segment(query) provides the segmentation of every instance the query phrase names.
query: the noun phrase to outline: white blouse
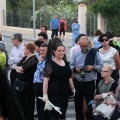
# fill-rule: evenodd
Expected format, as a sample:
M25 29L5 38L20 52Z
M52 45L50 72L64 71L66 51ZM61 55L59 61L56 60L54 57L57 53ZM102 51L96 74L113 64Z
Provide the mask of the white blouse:
M99 49L99 52L103 62L103 65L107 65L106 64L111 66L113 69L114 71L116 68L116 64L114 58L115 53L116 55L117 50L115 48L111 47L110 48L107 52L106 50L106 53L101 53L101 49L103 48Z

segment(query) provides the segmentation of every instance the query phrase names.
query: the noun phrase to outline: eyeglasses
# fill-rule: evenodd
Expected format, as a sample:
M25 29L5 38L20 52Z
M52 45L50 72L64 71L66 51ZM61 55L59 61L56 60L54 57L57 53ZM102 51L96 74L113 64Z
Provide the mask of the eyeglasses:
M110 72L108 71L102 70L101 72Z
M81 46L80 44L80 47L85 48L89 47L87 46L89 45Z
M107 38L105 39L101 39L100 42L109 41L109 39Z

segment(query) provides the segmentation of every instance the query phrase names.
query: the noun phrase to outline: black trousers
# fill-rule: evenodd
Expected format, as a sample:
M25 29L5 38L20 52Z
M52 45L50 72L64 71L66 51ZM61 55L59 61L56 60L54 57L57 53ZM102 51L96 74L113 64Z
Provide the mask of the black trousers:
M12 69L10 74L11 86L12 86L16 79L17 75L17 73L15 69Z
M110 120L118 120L120 117L120 112L119 111L115 111L112 116ZM94 120L108 120L108 119L103 117L102 115L98 115L97 117L96 115Z
M89 82L83 82L77 81L75 78L74 83L74 84L76 91L76 93L74 98L75 102L75 108L76 116L76 120L84 120L83 109L84 105L83 107L83 99L85 96L87 106L88 108L92 106L88 104L90 103L89 102L94 99L95 87L95 81L93 80Z
M58 36L58 29L52 29L51 39L52 38L55 36Z
M34 89L36 100L36 105L38 116L38 120L43 120L44 108L44 102L40 99L37 97L42 97L43 95L43 83L35 83L34 85Z

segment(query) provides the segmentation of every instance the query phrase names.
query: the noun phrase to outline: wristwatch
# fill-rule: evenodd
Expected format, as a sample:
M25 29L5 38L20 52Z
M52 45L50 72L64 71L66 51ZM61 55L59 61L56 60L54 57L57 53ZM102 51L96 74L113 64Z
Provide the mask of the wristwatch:
M97 66L94 66L94 70L97 70L96 67Z

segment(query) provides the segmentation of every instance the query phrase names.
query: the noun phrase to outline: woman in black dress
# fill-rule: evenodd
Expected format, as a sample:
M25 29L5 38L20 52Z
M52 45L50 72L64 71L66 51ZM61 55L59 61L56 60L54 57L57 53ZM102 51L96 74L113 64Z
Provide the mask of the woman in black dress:
M17 93L18 101L19 101L24 113L25 119L26 120L34 120L34 98L35 100L34 91L33 82L34 72L36 71L38 60L36 56L34 55L35 45L32 43L27 43L24 50L24 54L27 55L17 64L16 69L16 70L18 74L17 78L25 83L26 83L25 88L23 92L19 92Z
M48 111L48 112L50 119L51 120L60 120L58 119L64 120L66 117L66 112L68 104L68 100L70 91L70 88L75 94L75 91L73 83L71 78L72 73L70 69L69 65L65 59L64 60L65 54L65 48L62 44L58 43L53 48L53 52L54 58L48 62L47 61L46 66L44 70L44 75L43 92L43 99L45 102L49 99L50 102L54 105L58 107L60 107L60 111L62 112L62 115L57 112L53 109L50 111Z

